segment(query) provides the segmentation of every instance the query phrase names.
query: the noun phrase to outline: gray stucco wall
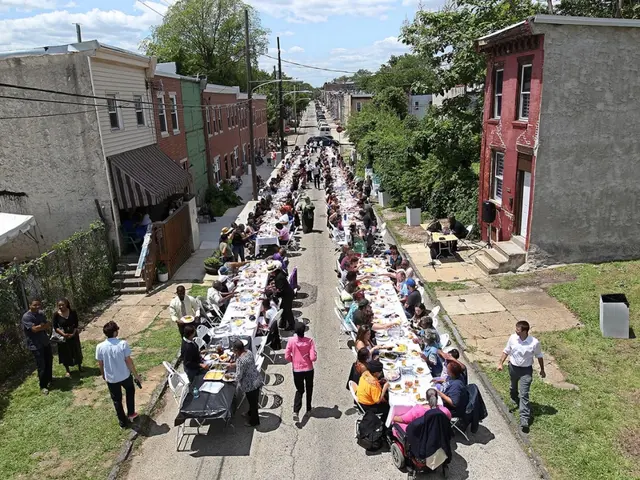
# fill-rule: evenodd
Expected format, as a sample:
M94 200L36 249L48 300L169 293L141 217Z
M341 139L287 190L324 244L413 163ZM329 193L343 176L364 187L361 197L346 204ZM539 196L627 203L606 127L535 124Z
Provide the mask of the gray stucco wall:
M530 260L554 263L591 262L640 258L640 81L640 29L543 25L536 27L544 32L544 58L542 98L538 148L536 161L533 209L530 242Z
M99 218L94 199L98 199L107 220L112 223L111 204L95 109L91 106L57 104L3 99L0 103L0 117L46 115L75 112L68 115L23 119L0 119L0 212L28 214L34 215L38 225L37 234L41 235L39 246L22 235L0 247L0 261L32 257L44 252L53 244L86 227ZM0 80L8 83L74 93L92 94L91 81L87 57L81 54L47 55L0 59ZM1 94L24 97L91 104L91 100L37 92L0 88Z

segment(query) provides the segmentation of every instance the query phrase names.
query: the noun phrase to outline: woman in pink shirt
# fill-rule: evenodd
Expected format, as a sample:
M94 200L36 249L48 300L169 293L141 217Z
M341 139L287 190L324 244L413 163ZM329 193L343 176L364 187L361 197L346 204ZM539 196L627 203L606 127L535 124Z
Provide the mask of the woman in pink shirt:
M438 396L436 391L433 387L426 391L426 399L429 404L425 406L418 404L413 407L402 415L395 415L393 418L393 423L396 423L402 430L406 432L406 428L408 424L424 415L430 408L437 408L443 412L451 421L452 415L448 408L444 406L438 406Z
M306 415L309 414L312 408L312 401L314 370L314 363L317 358L316 348L313 339L305 337L305 326L302 322L297 322L294 329L295 335L291 337L287 343L285 354L285 361L292 362L294 382L296 388L296 392L294 402L294 411L293 420L299 422L299 415L302 405L302 397L304 394L306 385Z

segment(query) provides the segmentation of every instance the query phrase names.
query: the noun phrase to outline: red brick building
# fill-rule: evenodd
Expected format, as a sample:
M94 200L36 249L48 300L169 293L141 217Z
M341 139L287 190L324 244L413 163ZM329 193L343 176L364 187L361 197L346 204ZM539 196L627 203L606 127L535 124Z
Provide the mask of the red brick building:
M204 109L204 121L208 152L210 179L212 183L235 176L240 176L245 173L245 165L249 163L249 140L247 96L241 93L239 87L232 87L208 84L202 95L202 102ZM257 146L261 146L265 151L267 136L266 97L258 96L254 101L254 138Z
M180 79L167 76L161 71L156 70L155 76L152 82L152 96L154 104L154 121L157 143L161 150L187 171L189 168L185 124L182 107L183 103Z
M493 241L508 241L514 236L520 236L525 245L530 222L532 195L534 184L533 173L535 169L535 147L539 119L542 84L543 50L542 37L527 35L521 36L518 27L505 32L503 39L492 38L491 49L482 49L487 55L487 78L485 83L484 126L481 155L479 204L479 218L482 219L482 202L489 199L496 207L496 219L491 225L491 236ZM482 237L486 240L488 236L488 229L483 226Z

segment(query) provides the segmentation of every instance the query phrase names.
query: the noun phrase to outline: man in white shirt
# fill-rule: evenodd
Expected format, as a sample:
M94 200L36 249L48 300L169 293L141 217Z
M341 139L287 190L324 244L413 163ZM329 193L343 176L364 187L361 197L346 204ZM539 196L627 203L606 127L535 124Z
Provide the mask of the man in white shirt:
M184 336L183 331L185 323L180 320L186 316L193 316L194 318L199 316L199 308L198 301L193 297L186 294L185 286L177 286L176 292L177 296L171 301L169 308L171 320L175 322L178 326L181 337Z
M510 397L519 407L521 429L525 433L529 433L529 424L531 413L529 399L529 394L532 378L534 358L537 358L540 368L540 377L546 378L540 342L534 337L528 335L530 327L528 322L524 321L516 322L515 333L509 339L497 366L498 370L502 371L505 360L509 357L509 371L511 383L510 390Z

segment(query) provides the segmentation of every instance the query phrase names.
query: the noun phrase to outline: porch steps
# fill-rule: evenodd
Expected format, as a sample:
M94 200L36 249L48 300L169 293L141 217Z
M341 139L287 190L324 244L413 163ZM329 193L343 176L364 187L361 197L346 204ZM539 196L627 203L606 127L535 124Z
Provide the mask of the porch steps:
M144 279L135 276L135 272L137 267L137 259L133 256L127 256L121 258L117 266L117 270L114 274L114 279L111 283L118 294L143 294L147 293Z
M493 248L485 250L476 257L475 261L476 265L486 273L490 275L499 273L514 272L526 262L526 251L516 241L510 240L508 241L493 243Z

